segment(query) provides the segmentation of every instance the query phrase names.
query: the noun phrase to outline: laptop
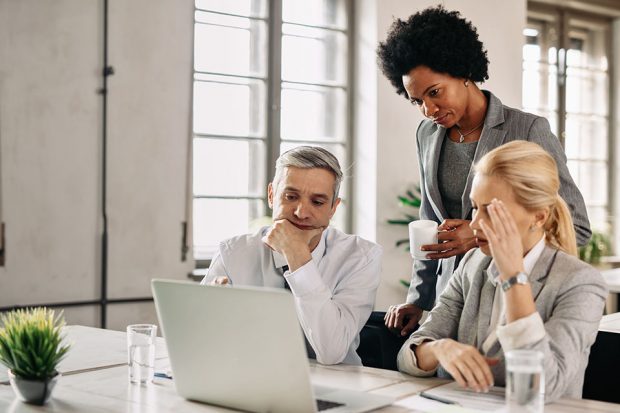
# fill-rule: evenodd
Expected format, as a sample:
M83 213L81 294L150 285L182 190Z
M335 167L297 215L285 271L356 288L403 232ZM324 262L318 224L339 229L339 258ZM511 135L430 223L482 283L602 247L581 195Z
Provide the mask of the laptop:
M292 295L286 290L256 287L234 287L201 285L190 282L163 280L152 280L152 288L159 320L168 349L170 362L177 393L187 399L252 412L280 412L285 413L326 411L330 413L351 412L365 412L392 404L395 398L348 390L312 386L303 335L297 316Z

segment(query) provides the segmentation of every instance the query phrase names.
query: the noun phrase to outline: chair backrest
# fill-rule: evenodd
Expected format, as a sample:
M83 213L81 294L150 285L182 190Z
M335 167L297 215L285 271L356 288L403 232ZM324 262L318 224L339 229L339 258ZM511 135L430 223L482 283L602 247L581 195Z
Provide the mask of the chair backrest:
M397 370L396 357L401 347L408 337L400 337L388 330L384 323L385 312L373 312L360 333L360 343L357 352L361 359L364 366L393 370Z
M620 334L606 331L599 331L595 342L591 348L588 365L585 374L583 392L583 398L608 402L620 403L620 393L618 385L618 372L620 372Z

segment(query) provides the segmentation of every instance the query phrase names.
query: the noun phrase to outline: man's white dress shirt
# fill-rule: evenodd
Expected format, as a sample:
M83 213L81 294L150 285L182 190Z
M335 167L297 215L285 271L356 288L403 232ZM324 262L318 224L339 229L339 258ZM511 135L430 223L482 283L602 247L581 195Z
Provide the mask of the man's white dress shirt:
M359 333L371 314L380 277L382 248L378 245L354 235L348 235L330 226L325 230L317 247L311 253L312 259L294 272L282 271L287 262L282 255L270 249L262 240L269 227L263 227L256 233L234 237L222 242L202 283L209 283L219 276L227 276L233 285L245 285L284 288L285 278L294 297L298 317L307 340L314 351L318 362L324 364L334 364L341 363L361 365L361 360L356 352L359 342Z

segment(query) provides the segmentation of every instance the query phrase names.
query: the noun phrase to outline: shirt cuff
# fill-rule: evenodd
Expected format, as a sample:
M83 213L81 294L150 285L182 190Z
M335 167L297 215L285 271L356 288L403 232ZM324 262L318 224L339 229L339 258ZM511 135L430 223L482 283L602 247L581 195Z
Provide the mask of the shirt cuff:
M410 348L413 345L417 346L418 345L425 341L434 341L433 338L416 336L409 339L404 343L399 352L397 358L397 365L399 371L418 377L427 377L434 376L437 370L437 367L429 371L420 369L417 364L417 359L414 350Z
M313 293L320 292L327 289L323 281L318 270L316 263L311 259L310 261L293 272L286 272L284 276L293 294L298 297Z
M496 334L504 352L515 349L526 348L536 343L544 338L546 334L543 320L537 311L530 315L512 322L504 326L497 327Z

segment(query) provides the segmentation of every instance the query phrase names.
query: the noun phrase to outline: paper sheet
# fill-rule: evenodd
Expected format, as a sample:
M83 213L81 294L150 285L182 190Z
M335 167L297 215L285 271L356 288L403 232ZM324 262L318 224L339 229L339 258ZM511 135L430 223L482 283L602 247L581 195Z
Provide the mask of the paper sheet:
M416 395L397 401L394 405L407 408L409 411L417 413L477 413L476 410L456 405L451 405L421 397L420 395Z
M478 393L469 389L460 387L455 381L447 384L430 389L425 392L434 395L458 402L460 406L477 411L494 412L504 411L505 403L505 389L501 387L492 387L488 393Z

